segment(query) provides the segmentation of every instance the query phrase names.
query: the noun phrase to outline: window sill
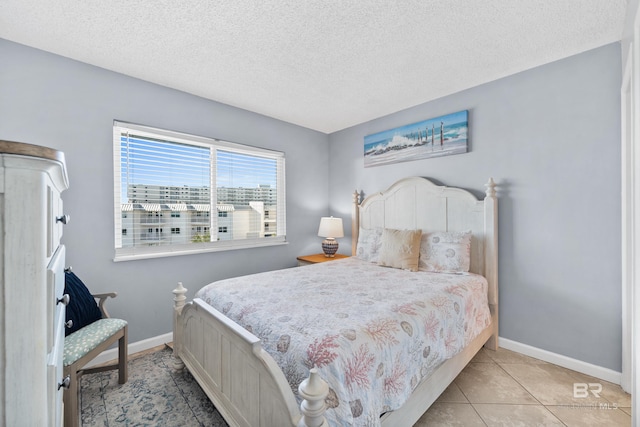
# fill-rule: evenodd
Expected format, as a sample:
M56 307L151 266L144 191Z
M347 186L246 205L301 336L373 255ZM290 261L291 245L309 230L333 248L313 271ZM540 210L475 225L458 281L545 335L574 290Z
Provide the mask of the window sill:
M289 242L282 240L274 240L272 241L255 243L255 241L248 242L243 244L236 241L228 245L213 245L202 248L195 249L189 248L179 249L175 248L164 251L157 251L143 252L137 249L138 253L131 253L126 250L117 250L113 262L133 261L137 260L169 257L176 256L192 255L215 252L220 252L234 250L287 245Z

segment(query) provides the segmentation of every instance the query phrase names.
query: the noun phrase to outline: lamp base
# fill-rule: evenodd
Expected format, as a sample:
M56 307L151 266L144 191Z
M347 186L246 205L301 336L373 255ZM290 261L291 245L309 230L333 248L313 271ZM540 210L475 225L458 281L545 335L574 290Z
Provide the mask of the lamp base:
M333 238L326 238L322 243L322 248L325 255L325 257L334 257L338 249L338 242Z

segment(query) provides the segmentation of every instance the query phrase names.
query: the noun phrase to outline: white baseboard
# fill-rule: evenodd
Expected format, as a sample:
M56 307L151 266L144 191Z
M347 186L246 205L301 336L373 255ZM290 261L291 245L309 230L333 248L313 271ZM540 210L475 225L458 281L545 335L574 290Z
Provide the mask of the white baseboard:
M499 346L508 350L514 351L528 356L560 366L619 385L621 381L621 373L613 370L595 365L525 344L499 337ZM173 332L165 334L129 344L128 349L129 355L153 348L160 345L173 341ZM117 359L118 355L117 347L103 352L87 365L87 367L93 366Z
M173 341L173 333L172 332L140 341L128 344L128 355L130 355L162 345ZM85 366L88 368L100 364L118 359L118 348L116 347L107 350L101 353L94 359Z
M531 357L557 365L597 378L619 385L621 381L621 373L613 370L595 365L552 352L524 344L504 338L499 337L499 346L508 350L514 351Z

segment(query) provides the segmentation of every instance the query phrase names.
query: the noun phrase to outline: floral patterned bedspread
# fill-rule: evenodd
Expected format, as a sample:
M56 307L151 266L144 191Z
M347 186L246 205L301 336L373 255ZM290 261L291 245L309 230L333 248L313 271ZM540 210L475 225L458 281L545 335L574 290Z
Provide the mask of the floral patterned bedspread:
M463 275L407 271L383 267L352 257L347 259L223 280L207 285L195 295L200 298L260 338L264 349L274 358L285 374L296 396L299 383L307 377L309 369L316 366L330 388L326 417L331 426L380 426L380 414L400 407L422 379L428 376L442 362L458 353L491 322L487 296L487 280L481 276L468 273Z

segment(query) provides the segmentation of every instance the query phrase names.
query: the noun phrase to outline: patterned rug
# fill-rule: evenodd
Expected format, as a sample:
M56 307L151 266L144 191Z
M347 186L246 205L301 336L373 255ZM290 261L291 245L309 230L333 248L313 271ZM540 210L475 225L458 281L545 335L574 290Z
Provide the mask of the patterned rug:
M83 427L149 426L178 427L176 426L229 427L225 421L187 370L176 373L172 368L172 351L167 348L129 361L129 374L128 383L119 385L117 370L85 375L81 377L81 418Z

